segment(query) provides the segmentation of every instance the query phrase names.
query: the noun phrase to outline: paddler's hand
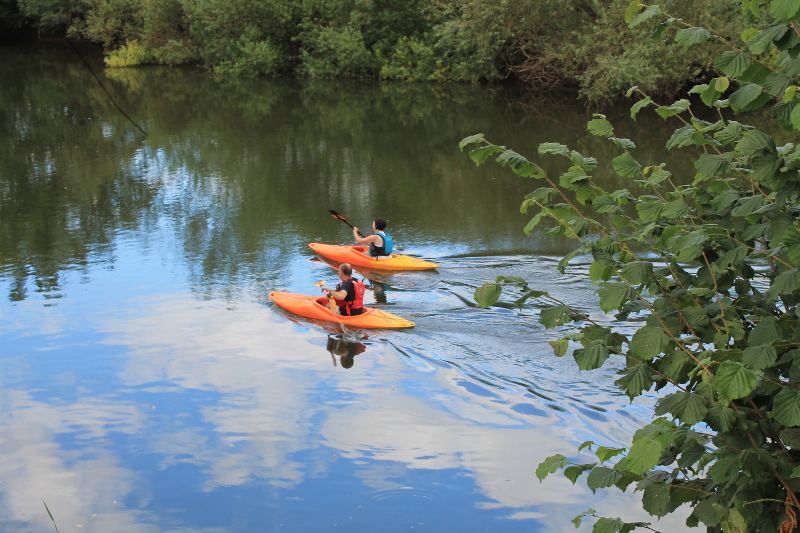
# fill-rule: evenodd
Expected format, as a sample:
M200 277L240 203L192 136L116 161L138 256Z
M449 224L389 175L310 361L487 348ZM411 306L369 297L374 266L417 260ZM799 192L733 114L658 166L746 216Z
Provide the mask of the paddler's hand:
M358 228L356 227L353 228L353 233L354 237L358 236Z

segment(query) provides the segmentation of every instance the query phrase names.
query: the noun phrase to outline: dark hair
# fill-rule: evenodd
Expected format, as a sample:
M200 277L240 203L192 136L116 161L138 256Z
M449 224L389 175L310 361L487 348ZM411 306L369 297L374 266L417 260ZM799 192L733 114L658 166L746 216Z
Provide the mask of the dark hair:
M386 227L386 220L382 218L379 217L374 219L374 223L377 230L381 231L385 229Z
M343 263L340 267L341 271L344 275L348 277L352 275L352 269L351 265L347 263Z

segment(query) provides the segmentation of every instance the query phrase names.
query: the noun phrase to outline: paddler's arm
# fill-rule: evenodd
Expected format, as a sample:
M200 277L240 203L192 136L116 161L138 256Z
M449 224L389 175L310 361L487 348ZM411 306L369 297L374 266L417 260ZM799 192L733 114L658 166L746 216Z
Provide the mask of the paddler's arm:
M329 299L334 298L332 299L339 300L344 300L347 296L347 291L344 290L334 291L323 287L323 291L325 292Z
M353 228L353 236L356 241L360 244L368 244L373 243L382 245L382 240L380 236L375 234L369 235L366 237L360 237L358 233L358 227Z

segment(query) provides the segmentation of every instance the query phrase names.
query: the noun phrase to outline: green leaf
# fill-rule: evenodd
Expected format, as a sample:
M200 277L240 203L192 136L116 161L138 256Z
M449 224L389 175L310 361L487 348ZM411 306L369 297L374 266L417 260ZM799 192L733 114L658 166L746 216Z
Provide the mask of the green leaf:
M781 39L788 29L788 27L784 24L780 24L767 28L752 39L748 41L748 46L751 52L756 55L760 55L766 51L773 43L775 41Z
M716 155L704 153L699 158L694 165L697 171L703 175L709 177L717 176L726 173L731 169L730 164L724 155Z
M630 153L626 152L613 159L612 165L614 169L620 176L631 178L641 176L642 168L638 162L634 160Z
M633 261L623 266L621 270L621 276L633 285L640 285L648 283L652 280L653 264L648 261Z
M636 14L643 5L640 0L633 0L626 10L625 17L625 22L629 23L632 21Z
M690 209L688 205L684 200L679 198L679 199L668 202L664 205L661 215L669 219L676 219L684 217L690 213Z
M714 87L717 92L723 93L729 88L730 80L726 77L720 77L716 79Z
M762 93L762 87L754 83L750 83L741 87L729 97L729 101L732 108L735 112L740 112L746 109L748 105L754 102Z
M683 127L676 130L666 144L667 149L671 150L677 148L692 145L693 144L693 137L696 132L695 128L690 124L688 124Z
M601 517L594 525L592 529L592 533L622 533L625 523L619 518Z
M580 370L593 370L601 367L603 363L609 358L609 352L606 346L601 343L593 343L584 349L578 349L573 352L573 356Z
M783 97L786 91L793 83L793 79L781 73L770 73L764 83L764 92L776 97ZM800 0L796 1L800 2Z
M639 363L627 369L625 375L614 382L617 386L625 390L626 394L632 399L640 395L644 390L649 390L653 383L653 375L652 371L646 363Z
M619 310L625 302L635 299L636 295L635 291L626 284L622 283L605 283L604 286L597 290L597 293L600 297L600 306L603 311L608 313L614 310Z
M788 87L787 88L782 96L782 99L784 103L788 103L792 101L794 98L797 92L797 87L793 85Z
M749 55L741 51L726 51L716 57L715 62L716 67L720 69L726 76L733 78L737 78L742 75L753 62Z
M629 26L631 29L646 21L652 18L661 14L662 12L658 5L649 5L645 10L630 21Z
M704 28L694 27L692 28L681 29L676 32L675 40L678 44L686 48L695 44L707 41L711 38L711 34Z
M765 317L751 330L748 341L751 346L767 344L771 344L776 340L780 338L780 331L776 323L776 317Z
M537 226L546 215L546 212L543 211L533 216L523 230L525 234L530 235L531 231Z
M742 136L742 137L736 145L736 151L746 155L750 155L765 150L776 150L776 145L774 139L770 136L758 130L750 130Z
M523 156L511 150L506 150L495 160L501 165L510 167L514 173L522 177L534 178L537 177L543 177L544 173L541 168L537 165L529 161Z
M702 397L694 393L682 392L678 392L671 395L668 405L668 411L676 418L687 425L691 426L703 420L707 412L707 403Z
M502 286L495 283L488 283L488 281L474 291L474 298L479 308L487 308L497 302L502 292Z
M792 110L790 115L790 119L793 126L796 130L800 130L800 105L796 105Z
M563 473L574 485L578 478L586 471L591 469L591 467L584 465L576 465L565 468Z
M720 366L714 378L714 384L717 390L727 398L732 400L742 398L750 394L755 387L757 377L753 371L746 368L740 363L733 361L727 361Z
M800 8L800 0L772 0L770 7L770 13L777 19L782 22L789 22L796 19Z
M652 483L645 488L642 498L642 505L645 511L654 516L662 517L669 513L672 508L670 494L672 489L664 483Z
M737 80L740 86L748 83L759 84L763 84L768 77L772 72L769 68L761 63L753 63L748 68Z
M689 109L690 105L690 101L686 99L683 99L676 102L669 106L664 106L657 108L657 114L665 119L679 114Z
M749 530L747 521L741 513L735 508L726 508L727 516L720 521L720 524L724 533L745 533Z
M714 138L723 144L732 144L738 140L744 131L740 123L733 121L729 121L727 126L725 128L714 134Z
M659 41L663 32L670 24L677 19L670 18L660 23L653 32L650 37L652 40Z
M720 213L722 213L739 200L740 197L738 192L733 189L725 189L715 196L710 203L713 209Z
M651 360L663 352L666 348L670 340L661 327L646 326L639 329L633 336L629 346L629 349L632 354L645 360Z
M572 319L572 313L565 305L559 305L542 311L541 310L539 322L547 328L551 328L563 325L571 321Z
M629 139L625 138L610 137L609 140L613 142L617 146L625 150L630 151L634 150L636 147L635 143Z
M576 528L580 527L580 526L582 522L582 518L586 516L593 515L597 512L596 511L595 509L590 508L574 518L570 521L575 525Z
M610 279L614 272L613 266L609 264L599 261L595 261L590 265L589 274L589 280L594 281L602 280L606 281Z
M600 446L596 451L596 455L601 462L605 462L607 460L625 452L625 448L609 448L604 446Z
M635 103L631 108L631 118L635 120L637 115L641 110L652 102L651 98L648 96L643 99Z
M766 203L766 199L762 196L751 196L742 198L731 212L731 215L743 217L753 213L757 211Z
M565 355L568 349L569 341L566 339L560 339L556 340L552 340L547 342L553 348L555 357L561 357Z
M788 270L778 275L772 282L767 295L770 300L775 300L780 294L789 295L800 288L800 271L796 270Z
M502 149L496 146L490 145L473 149L469 153L471 159L478 165L483 163L492 155L502 151Z
M708 409L706 420L710 427L717 432L727 432L732 428L735 420L735 414L733 409L716 402L711 405Z
M570 157L570 151L568 147L564 145L556 143L541 143L538 148L538 153L541 155L547 154L562 155L566 157Z
M777 358L777 353L775 348L770 345L759 345L757 346L751 346L745 349L743 355L742 362L745 367L754 370L761 370L773 365Z
M655 167L653 171L649 178L646 180L645 185L650 186L661 183L663 181L671 177L671 173L659 167Z
M780 179L780 170L783 165L783 161L775 152L766 152L760 155L757 155L752 158L752 178L757 181L764 184L768 187L775 189L779 189L781 185L780 181L775 181ZM774 204L764 209L771 209L775 207Z
M463 152L463 148L468 145L471 144L484 142L484 134L478 134L466 137L459 143L459 147Z
M551 456L547 458L539 464L536 470L537 478L541 481L546 478L549 474L553 473L562 468L566 467L567 463L566 459L563 455L557 454L558 455Z
M607 467L599 466L594 468L592 472L588 476L586 481L587 485L592 491L593 493L600 488L606 488L612 486L622 477L622 473Z
M657 465L663 450L663 445L657 440L647 437L643 437L635 440L627 456L626 466L629 471L634 474L640 475L647 471L652 469Z
M774 400L772 416L781 424L789 427L796 426L800 426L800 389L792 386L786 387L778 393Z
M665 203L660 200L653 200L655 201L641 202L636 204L636 210L642 220L658 220L661 218Z
M605 137L609 137L613 136L613 127L609 121L604 119L594 119L589 121L587 125L587 130L592 134L598 136Z

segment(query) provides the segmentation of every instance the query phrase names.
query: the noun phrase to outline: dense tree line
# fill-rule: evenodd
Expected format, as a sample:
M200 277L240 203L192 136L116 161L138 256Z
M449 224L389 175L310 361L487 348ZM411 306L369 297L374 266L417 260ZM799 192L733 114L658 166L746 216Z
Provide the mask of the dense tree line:
M108 66L196 64L225 76L267 76L287 74L321 78L337 77L427 81L494 81L516 76L536 88L574 86L590 100L608 98L635 83L646 90L669 93L710 72L714 51L686 50L675 45L670 27L661 33L656 21L631 29L620 23L629 0L509 0L498 2L475 0L211 0L0 0L0 32L7 35L26 29L40 35L54 34L86 39L103 45ZM716 0L671 0L664 3L667 9L677 8L691 25L709 27L725 38L732 37L740 6Z

